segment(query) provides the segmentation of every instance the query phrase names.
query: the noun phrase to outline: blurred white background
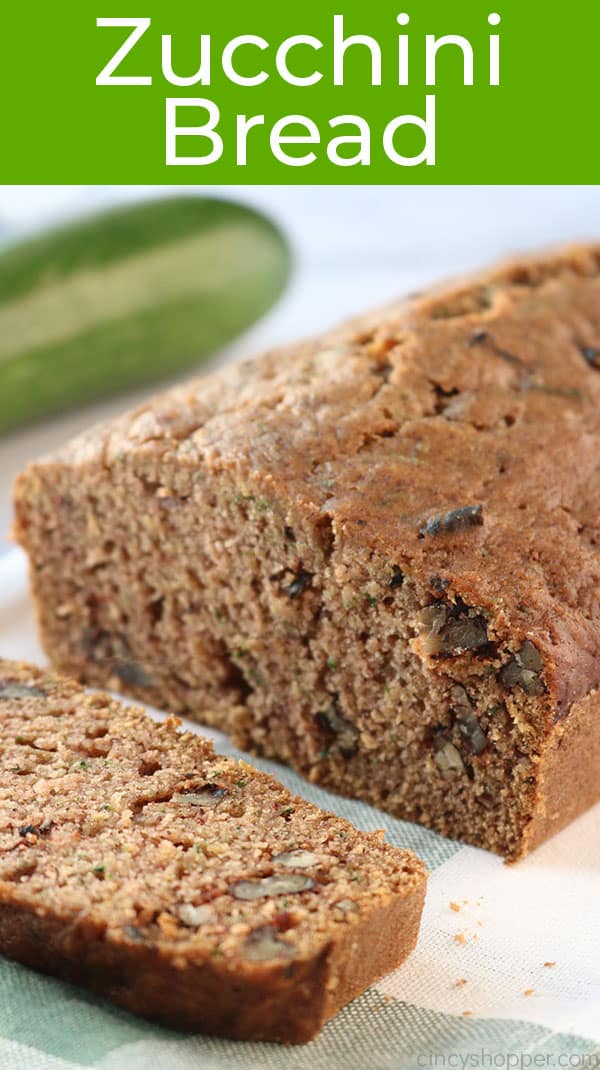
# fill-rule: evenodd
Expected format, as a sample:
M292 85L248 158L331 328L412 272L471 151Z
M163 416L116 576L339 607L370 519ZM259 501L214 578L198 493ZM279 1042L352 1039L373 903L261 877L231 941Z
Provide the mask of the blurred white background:
M206 192L245 201L265 210L285 228L295 249L296 269L290 287L279 305L228 352L216 355L218 360L232 359L277 342L312 333L342 317L443 276L485 264L500 255L558 241L600 237L600 186L574 187L186 187L189 192ZM0 186L0 241L10 240L49 222L56 222L108 204L184 191L185 187L92 187L88 186L18 187ZM29 458L47 450L88 424L131 405L145 395L139 392L0 439L0 552L8 546L6 534L10 521L10 488L15 474Z

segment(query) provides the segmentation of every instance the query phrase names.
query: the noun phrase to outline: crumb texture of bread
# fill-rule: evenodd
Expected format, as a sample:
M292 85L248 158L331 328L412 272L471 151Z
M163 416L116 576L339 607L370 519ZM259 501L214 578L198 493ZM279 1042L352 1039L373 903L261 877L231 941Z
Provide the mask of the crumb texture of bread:
M242 762L218 756L207 739L179 731L176 718L154 724L141 710L122 705L103 693L86 693L79 685L28 666L0 660L0 953L37 968L90 987L128 1009L176 1027L234 1037L297 1043L311 1039L338 1009L404 960L415 945L425 891L425 867L412 853L386 845L382 833L361 833L348 823L292 795L275 780Z
M586 246L516 262L458 285L413 297L304 343L176 388L30 466L16 486L16 536L28 553L43 642L55 666L91 683L110 684L157 705L213 722L247 749L284 760L315 782L515 860L598 798L600 640L600 246Z

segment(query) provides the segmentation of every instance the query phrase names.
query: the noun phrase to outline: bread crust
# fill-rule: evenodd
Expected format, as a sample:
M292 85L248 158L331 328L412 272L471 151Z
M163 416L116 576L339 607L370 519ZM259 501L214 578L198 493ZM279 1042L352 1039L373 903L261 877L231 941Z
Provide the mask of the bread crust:
M517 858L527 854L563 828L597 802L600 796L600 692L595 690L572 707L567 718L557 724L545 750L540 764L537 799L532 818L526 829L522 846Z
M153 949L107 942L103 933L88 922L74 923L72 918L43 915L8 902L0 902L0 954L40 971L92 990L133 1013L183 1031L201 1032L235 1039L298 1044L309 1042L338 1011L407 958L416 945L425 892L424 882L410 899L392 899L311 959L290 966L254 965L243 976L209 963L179 967Z

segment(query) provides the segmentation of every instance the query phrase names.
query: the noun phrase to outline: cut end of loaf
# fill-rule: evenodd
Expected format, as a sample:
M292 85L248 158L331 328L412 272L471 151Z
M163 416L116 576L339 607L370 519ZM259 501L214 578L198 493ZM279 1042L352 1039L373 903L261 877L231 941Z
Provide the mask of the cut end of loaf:
M356 547L319 518L312 523L267 495L267 486L241 485L228 474L201 481L190 467L186 490L167 508L163 484L154 484L126 463L113 466L110 487L94 486L93 501L78 491L66 511L67 529L60 524L40 550L46 562L69 551L72 572L51 565L33 577L41 596L43 639L56 667L85 681L125 691L153 704L226 728L242 748L286 761L312 780L340 793L357 796L406 819L419 821L440 832L513 857L520 853L535 804L538 757L545 730L547 697L540 654L527 639L513 649L500 646L490 610L466 604L442 576L433 574L426 590L394 559ZM69 498L71 472L62 468L47 471L54 493ZM185 547L193 531L195 546Z

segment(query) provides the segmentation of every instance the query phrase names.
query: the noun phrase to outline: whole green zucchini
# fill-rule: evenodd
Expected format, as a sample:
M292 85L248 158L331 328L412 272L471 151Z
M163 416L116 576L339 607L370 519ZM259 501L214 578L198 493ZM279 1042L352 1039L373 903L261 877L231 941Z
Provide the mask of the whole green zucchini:
M237 336L267 311L283 290L291 267L287 242L268 218L240 204L198 196L162 199L116 209L53 230L0 251L0 433L63 410L169 376L200 361Z

